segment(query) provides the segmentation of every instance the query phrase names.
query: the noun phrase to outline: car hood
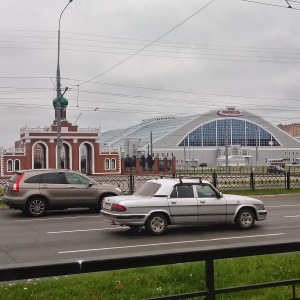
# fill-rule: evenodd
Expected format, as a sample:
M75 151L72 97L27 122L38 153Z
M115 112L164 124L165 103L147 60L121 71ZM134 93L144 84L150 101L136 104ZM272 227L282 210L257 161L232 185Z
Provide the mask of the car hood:
M259 200L248 196L243 196L231 194L223 194L223 197L229 202L234 201L232 202L242 201L240 202L255 203L261 203L263 202Z

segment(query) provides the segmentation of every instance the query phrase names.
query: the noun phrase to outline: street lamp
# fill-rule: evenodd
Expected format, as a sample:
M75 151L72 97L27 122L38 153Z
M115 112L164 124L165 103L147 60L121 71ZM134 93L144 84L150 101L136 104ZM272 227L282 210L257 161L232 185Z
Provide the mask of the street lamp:
M259 128L257 125L256 136L256 167L258 167L258 152L259 138Z
M61 92L60 71L60 28L61 18L63 13L66 9L68 6L73 0L69 0L68 4L65 7L62 11L59 18L58 37L58 57L57 61L56 82L57 82L56 89L57 94L56 101L57 101L56 106L57 114L56 112L57 126L57 168L61 168L61 152L62 148L61 129L61 100L63 96ZM65 93L67 89L66 89L64 93Z
M228 171L228 137L227 122L227 116L225 119L225 158L226 174Z

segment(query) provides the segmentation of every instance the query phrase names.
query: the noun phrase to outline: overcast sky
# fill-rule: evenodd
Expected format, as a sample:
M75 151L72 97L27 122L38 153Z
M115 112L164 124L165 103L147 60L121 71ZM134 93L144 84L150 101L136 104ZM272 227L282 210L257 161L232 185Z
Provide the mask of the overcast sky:
M73 0L64 12L61 21L61 41L60 64L63 89L68 86L65 96L69 101L66 119L82 128L101 128L102 132L138 124L144 119L165 115L177 115L200 114L217 109L223 109L230 106L256 114L275 125L300 121L300 1L288 1L294 9L288 9L286 0L260 0L261 4L239 0ZM1 111L0 124L1 132L0 147L11 147L19 137L19 128L24 127L50 126L55 118L52 104L55 94L57 55L57 36L59 16L69 0L0 0L1 13L0 22L0 105Z

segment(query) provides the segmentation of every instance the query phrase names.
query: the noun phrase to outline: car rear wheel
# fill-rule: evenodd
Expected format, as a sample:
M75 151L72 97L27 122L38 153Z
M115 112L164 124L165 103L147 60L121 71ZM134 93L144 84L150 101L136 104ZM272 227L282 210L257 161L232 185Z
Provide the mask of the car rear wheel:
M46 210L46 201L42 198L36 197L29 200L26 207L26 213L30 216L35 217L39 217L45 214Z
M253 227L255 222L255 218L254 214L252 210L247 208L243 208L245 209L241 209L238 213L235 220L235 223L239 228L244 229L249 229Z
M150 234L154 235L158 235L162 234L166 231L168 224L166 217L162 214L151 214L146 223L146 229Z

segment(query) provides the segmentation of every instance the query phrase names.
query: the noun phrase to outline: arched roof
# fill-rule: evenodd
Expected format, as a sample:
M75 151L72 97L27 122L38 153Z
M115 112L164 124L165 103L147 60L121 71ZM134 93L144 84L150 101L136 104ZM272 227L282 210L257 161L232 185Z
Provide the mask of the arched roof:
M299 148L300 146L300 142L276 126L257 116L245 111L239 111L239 114L234 115L222 115L218 110L198 115L193 115L181 117L175 116L170 116L158 117L142 121L142 123L132 126L122 130L113 130L103 133L101 137L101 144L105 143L109 145L124 145L124 139L132 137L140 139L139 146L146 148L150 141L150 134L152 131L152 137L153 147L161 148L163 144L173 148L177 148L187 136L199 128L199 127L212 122L228 120L241 120L255 128L260 128L261 132L267 133L278 141L277 146L292 148L292 147Z

